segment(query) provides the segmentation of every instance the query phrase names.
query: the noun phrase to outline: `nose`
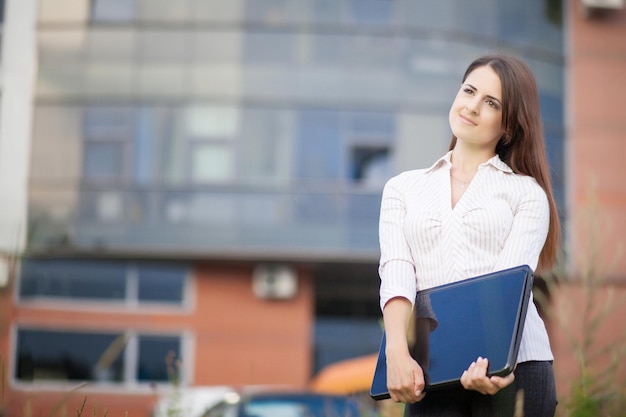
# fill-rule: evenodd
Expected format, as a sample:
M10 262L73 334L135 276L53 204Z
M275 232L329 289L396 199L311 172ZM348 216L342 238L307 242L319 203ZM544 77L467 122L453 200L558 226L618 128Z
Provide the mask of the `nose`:
M475 114L478 114L479 110L479 100L477 99L473 99L475 100L469 100L465 106L468 111Z

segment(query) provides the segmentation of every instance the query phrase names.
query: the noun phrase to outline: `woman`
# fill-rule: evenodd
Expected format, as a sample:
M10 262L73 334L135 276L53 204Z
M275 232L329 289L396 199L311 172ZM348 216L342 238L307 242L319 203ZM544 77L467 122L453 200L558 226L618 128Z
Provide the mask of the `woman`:
M538 92L533 74L524 62L511 56L491 55L482 57L470 64L449 113L449 121L453 136L448 152L430 168L405 172L389 180L383 191L380 220L380 295L387 341L386 349L388 389L393 400L407 403L405 416L512 416L516 393L522 389L524 396L524 416L553 417L556 405L556 398L552 362L553 358L545 326L534 304L530 302L515 372L505 377L487 377L488 358L477 358L461 376L462 387L424 393L424 374L418 363L409 354L406 335L416 291L446 283L524 264L534 269L548 269L554 264L558 247L560 225L551 187L540 117Z

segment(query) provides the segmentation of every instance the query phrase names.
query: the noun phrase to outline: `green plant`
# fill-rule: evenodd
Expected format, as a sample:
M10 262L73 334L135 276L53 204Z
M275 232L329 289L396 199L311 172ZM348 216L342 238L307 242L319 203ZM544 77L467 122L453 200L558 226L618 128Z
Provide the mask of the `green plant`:
M168 395L165 409L159 411L166 414L164 417L185 417L185 411L183 407L180 372L181 364L180 359L177 359L175 352L169 352L165 360L167 368L169 382L171 387L171 390Z
M609 233L608 225L602 223L605 218L601 214L596 199L590 198L590 203L582 217L587 223L580 228L586 246L580 245L577 252L574 267L566 266L565 255L557 268L546 277L548 293L559 294L559 305L555 307L540 293L536 293L536 300L542 305L557 324L577 365L577 376L571 383L570 392L559 408L559 414L568 417L626 417L626 397L624 389L626 385L624 360L626 360L626 332L612 335L611 340L605 343L598 342L606 324L617 314L617 308L624 305L626 294L618 296L615 289L605 282L620 254L619 244L612 262L606 260L606 247L603 243Z
M87 385L87 383L81 383L64 394L51 409L47 417L52 417L57 416L60 412L64 417L66 414L66 403L69 397L77 391L83 387ZM82 416L82 414L87 397L85 396L83 400L81 408L77 410L77 415L78 417ZM24 417L30 417L29 415Z
M0 366L1 370L0 381L0 417L4 417L5 403L5 367L3 358L1 354L0 355Z

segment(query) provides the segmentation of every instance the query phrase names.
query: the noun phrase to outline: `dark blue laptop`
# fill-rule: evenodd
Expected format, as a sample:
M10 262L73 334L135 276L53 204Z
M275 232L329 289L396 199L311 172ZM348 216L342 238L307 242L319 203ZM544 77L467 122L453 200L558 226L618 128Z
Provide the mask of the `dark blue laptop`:
M414 315L408 334L409 347L412 355L425 372L426 391L460 384L460 376L479 356L489 359L489 375L504 376L512 372L515 366L533 283L534 275L530 267L524 265L432 288L417 292ZM370 393L371 397L377 400L389 398L386 377L385 337L384 331Z

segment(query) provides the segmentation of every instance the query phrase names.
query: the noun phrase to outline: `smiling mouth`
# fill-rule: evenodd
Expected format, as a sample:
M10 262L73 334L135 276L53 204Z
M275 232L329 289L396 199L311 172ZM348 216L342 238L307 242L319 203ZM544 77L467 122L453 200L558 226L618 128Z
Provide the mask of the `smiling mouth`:
M478 125L470 119L465 116L461 114L459 116L462 121L466 124L474 126Z

